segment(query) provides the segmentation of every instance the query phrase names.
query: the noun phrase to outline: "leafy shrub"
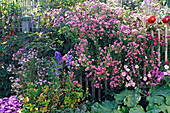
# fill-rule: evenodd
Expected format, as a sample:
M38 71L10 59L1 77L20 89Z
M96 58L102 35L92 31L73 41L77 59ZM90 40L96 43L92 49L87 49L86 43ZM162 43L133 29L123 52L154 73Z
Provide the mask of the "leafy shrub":
M146 109L147 109L148 112L147 113L157 112L161 112L161 111L165 113L166 113L170 112L170 92L169 88L170 88L169 84L166 84L160 87L161 86L158 86L156 88L156 86L150 89L149 94L150 96L147 97L147 102L148 100L149 104Z
M55 60L52 58L40 58L38 57L39 51L32 49L29 51L25 53L23 49L19 49L16 53L13 54L13 58L14 60L18 60L18 66L13 66L9 67L17 77L15 78L10 76L10 80L13 82L12 87L13 91L17 93L17 95L21 95L24 99L22 112L49 112L51 111L56 112L60 112L64 110L68 111L72 110L76 107L81 107L81 104L79 105L80 102L84 100L85 96L82 89L81 85L79 85L77 81L73 79L73 74L74 74L71 70L72 55L66 55L62 57L61 53L60 53L56 51L55 54Z
M67 112L74 108L82 106L78 104L83 100L83 91L82 91L80 86L74 85L71 80L68 76L64 76L66 77L63 79L57 78L51 83L44 85L28 84L26 89L22 94L24 98L23 108L22 111L25 112L31 112L31 111L39 113L40 112L51 112L49 111L56 112L67 111Z
M5 97L10 96L11 88L11 83L9 79L9 77L14 76L16 76L12 74L11 69L7 68L9 67L10 64L10 66L18 64L17 63L17 62L12 60L12 57L13 53L17 52L20 49L18 48L22 48L24 47L23 40L24 40L26 39L22 36L14 36L6 35L6 36L1 38L0 48L3 48L1 49L0 50L0 68L1 66L0 71L0 88L1 94L0 92L0 97Z
M115 100L112 101L106 100L104 102L100 103L97 102L92 105L91 111L92 111L95 113L145 113L143 112L150 113L161 113L159 112L168 113L169 111L170 106L169 103L169 98L170 100L169 93L169 84L165 83L164 85L160 86L155 86L149 90L148 95L143 95L143 94L140 89L130 90L125 89L125 90L118 94L115 94L114 97ZM146 99L146 103L143 103L146 105L146 108L144 107L140 101L141 101L141 97L147 97L142 99ZM149 103L148 105L147 103L148 101ZM94 109L95 106L95 111Z
M138 19L144 16L141 14L135 14L134 11L124 10L119 7L112 7L103 3L87 2L81 4L77 4L75 8L71 8L67 10L61 9L63 8L53 10L54 21L55 20L53 25L59 28L61 32L67 34L67 36L74 37L75 42L74 49L72 53L74 57L73 61L75 75L79 78L80 72L83 72L87 78L92 77L95 81L95 87L99 89L99 81L105 80L109 81L112 88L121 86L132 87L136 88L137 87L150 87L154 85L158 85L163 78L163 71L168 71L163 68L164 62L160 65L158 61L158 54L157 49L160 44L163 49L165 45L162 39L159 43L156 37L152 37L148 34L144 33L145 30L143 30L142 24L135 22ZM146 75L142 74L144 73L143 67L146 66ZM156 49L151 53L152 47ZM153 72L151 75L151 71Z

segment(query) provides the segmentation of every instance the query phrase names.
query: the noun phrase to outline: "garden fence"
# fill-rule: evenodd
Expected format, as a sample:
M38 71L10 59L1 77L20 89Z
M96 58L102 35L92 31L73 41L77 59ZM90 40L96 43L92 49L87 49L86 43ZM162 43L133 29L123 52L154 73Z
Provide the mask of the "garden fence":
M34 26L31 22L33 20L33 16L31 16L23 15L30 11L32 11L34 7L38 7L39 1L31 0L17 0L21 3L22 9L22 15L16 17L14 15L12 19L10 15L4 16L1 15L0 19L3 26L0 26L1 27L0 29L1 37L5 36L5 35L8 30L9 29L4 29L5 24L6 25L10 23L14 32L28 32L26 33L33 32L40 32L45 29L40 27L40 22L43 16L44 16L43 11L41 16L39 16L38 21L38 26ZM101 100L103 95L107 95L107 93L108 89L112 90L114 89L110 87L109 83L110 82L106 80L101 82L101 81L99 82L100 86L99 88L95 88L94 86L94 82L93 77L89 78L85 77L80 77L79 79L79 83L85 88L83 89L88 89L89 93L90 94L91 94L93 98L95 98L100 101ZM158 36L159 40L161 35L161 34L165 34L165 43L167 43L168 45L167 38L168 31L166 25L165 27L165 32L163 32L164 30L162 30L158 28L157 32ZM166 47L164 56L162 60L165 61L167 61L168 57L167 55L170 50L168 50L168 47ZM143 21L143 26L146 27L146 25L145 18L141 21ZM146 74L146 69L147 68L143 67L143 73ZM154 36L153 30L152 32L151 30L151 35ZM30 10L28 10L28 6L30 6ZM160 46L158 50L160 53ZM47 18L49 19L50 22L51 20L51 18ZM45 0L46 2L49 0ZM159 59L161 59L160 57L159 55ZM15 3L12 4L15 5ZM47 20L46 18L45 22Z

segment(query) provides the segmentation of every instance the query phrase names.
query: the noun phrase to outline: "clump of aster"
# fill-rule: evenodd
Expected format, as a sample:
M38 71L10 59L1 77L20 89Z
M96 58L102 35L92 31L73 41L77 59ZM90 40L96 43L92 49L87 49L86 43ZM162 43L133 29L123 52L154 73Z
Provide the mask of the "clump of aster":
M39 58L38 55L38 50L31 48L28 52L20 53L23 52L23 49L20 49L20 52L14 53L13 58L14 56L14 60L18 61L19 66L15 66L10 64L8 68L7 67L7 71L12 72L12 74L18 75L17 76L17 78L12 77L8 78L10 79L12 83L11 88L12 86L12 90L11 91L16 93L18 94L22 92L22 89L25 89L25 83L26 85L29 81L30 82L42 85L48 82L47 79L48 75L50 75L49 72L51 72L49 67L50 67L47 62L48 62L48 59L43 58Z
M17 113L17 112L20 108L21 110L22 104L19 100L21 100L16 97L16 96L12 96L8 98L7 97L0 99L0 113Z

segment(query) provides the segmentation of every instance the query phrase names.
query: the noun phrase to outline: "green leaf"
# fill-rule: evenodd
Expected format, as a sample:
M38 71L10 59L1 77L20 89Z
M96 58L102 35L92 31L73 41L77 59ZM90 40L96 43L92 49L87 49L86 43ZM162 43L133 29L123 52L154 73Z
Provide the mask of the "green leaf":
M170 106L168 106L164 104L158 107L165 113L170 113Z
M165 96L170 96L170 89L169 91L170 87L168 84L166 84L160 87L156 86L150 89L151 96L152 95L161 95L167 97ZM155 89L155 87L156 87L156 88ZM153 91L153 89L154 89L154 90Z
M123 113L123 112L116 109L111 113Z
M155 103L159 105L163 104L164 102L168 105L170 105L170 89L169 91L170 87L169 84L166 84L160 87L158 86L154 86L154 87L150 89L151 96L147 97L147 101L149 101L149 104L154 104Z
M119 94L115 94L114 98L115 98L117 104L123 104L121 103L125 102L123 103L129 107L132 107L136 105L140 100L141 98L140 94L141 90L140 89L132 90L127 90L127 89L123 91Z
M129 113L144 113L144 108L143 110L142 106L138 105L135 107L130 109Z
M124 97L124 104L128 106L129 107L133 107L137 104L139 104L137 103L141 100L141 96L138 94L134 94L136 95L131 95L126 97L125 99Z
M166 103L169 107L170 105L170 96L166 96Z
M159 113L161 110L158 106L154 104L149 104L151 105L148 105L146 109L148 111L145 113Z
M119 94L115 94L114 98L115 98L117 104L122 104L124 99L127 95L128 94L132 94L132 91L126 90L123 91Z
M105 101L100 104L97 102L94 104L92 105L95 107L96 107L98 112L105 113L109 113L114 112L112 111L118 107L118 106L114 100L112 101L107 100Z
M148 96L147 99L148 102L149 100L149 104L156 104L160 105L164 103L164 97L162 96Z

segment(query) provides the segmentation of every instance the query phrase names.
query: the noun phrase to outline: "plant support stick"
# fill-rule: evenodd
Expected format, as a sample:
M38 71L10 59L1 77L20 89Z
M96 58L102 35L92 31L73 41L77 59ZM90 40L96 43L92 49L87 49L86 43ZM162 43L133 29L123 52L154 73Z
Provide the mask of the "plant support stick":
M144 14L143 21L143 27L145 31L146 23L146 18ZM144 75L146 75L146 65L145 67L146 63L144 61ZM144 42L145 42L145 41L144 40Z
M167 30L167 25L165 23L165 45L166 43L165 50L165 63L167 60L168 47L167 49L168 46L167 39L167 34L168 28Z
M160 64L161 59L160 46L160 45L159 43L158 50L158 60L160 61L158 61ZM158 33L158 39L160 43L160 28L157 29Z

